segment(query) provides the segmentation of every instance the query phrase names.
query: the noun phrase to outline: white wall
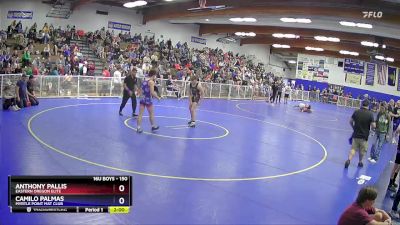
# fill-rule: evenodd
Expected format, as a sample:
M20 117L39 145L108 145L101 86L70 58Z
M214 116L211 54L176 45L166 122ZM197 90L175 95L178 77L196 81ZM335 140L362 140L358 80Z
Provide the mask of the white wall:
M373 86L365 85L366 76L365 74L362 76L361 85L349 83L345 82L346 74L343 67L338 67L338 61L345 61L341 58L336 58L321 56L298 54L298 60L302 58L306 58L315 60L324 59L325 61L325 68L329 70L329 74L328 83L333 84L356 88L383 93L389 94L391 95L400 96L400 92L397 89L397 78L396 81L396 86L391 86L387 85L387 77L386 80L386 85L381 85L377 83L378 78L377 77L377 69L375 69L375 73L374 84ZM297 76L298 74L296 71L296 78L303 79ZM332 63L326 63L330 61ZM396 75L399 76L399 74ZM365 70L366 72L366 67Z
M165 40L171 38L174 44L178 41L187 42L190 47L199 48L207 47L214 48L219 47L226 51L247 55L254 55L256 59L255 61L264 63L267 67L270 63L276 72L284 75L282 68L286 67L281 60L271 57L271 63L269 55L270 48L266 45L247 45L241 46L237 43L227 44L223 44L216 41L220 36L210 35L201 37L207 39L207 45L203 45L195 43L191 43L191 36L199 37L198 32L199 28L198 25L188 24L172 24L166 21L152 21L144 25L141 24L142 20L142 15L138 14L134 11L118 7L114 7L97 4L86 4L79 7L72 14L69 19L65 19L47 18L46 15L52 6L33 0L24 0L4 1L0 0L0 29L6 29L13 19L7 19L7 12L10 10L33 10L33 20L22 20L24 30L26 26L30 27L36 21L40 30L45 22L52 24L56 27L61 26L64 28L68 25L76 25L76 29L81 29L85 31L93 31L108 26L109 21L124 23L132 25L131 33L154 33L158 39L162 36ZM106 11L110 14L106 16L96 14L96 10Z
M268 52L267 69L268 72L271 72L275 74L276 76L288 78L293 78L293 76L295 73L295 71L291 71L282 59L273 54L270 54L270 52Z

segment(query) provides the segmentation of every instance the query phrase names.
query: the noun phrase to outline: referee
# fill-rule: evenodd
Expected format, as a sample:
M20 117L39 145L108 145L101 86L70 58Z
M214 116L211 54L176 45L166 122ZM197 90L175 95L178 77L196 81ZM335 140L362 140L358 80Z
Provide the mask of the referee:
M122 111L126 104L129 99L130 98L131 98L132 104L132 115L133 117L137 117L137 114L135 114L136 108L137 103L136 98L135 92L137 87L137 80L136 76L137 70L135 67L133 67L129 75L125 77L123 86L124 90L123 91L123 95L122 102L120 106L119 113L120 116L123 116Z

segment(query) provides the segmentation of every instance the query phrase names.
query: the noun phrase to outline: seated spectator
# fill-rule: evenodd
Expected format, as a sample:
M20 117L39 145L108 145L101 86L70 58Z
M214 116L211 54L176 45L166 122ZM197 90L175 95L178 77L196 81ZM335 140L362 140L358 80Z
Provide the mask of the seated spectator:
M11 38L12 36L15 32L16 25L16 21L15 20L8 26L7 31L8 38Z
M355 202L346 209L341 216L338 222L338 225L387 225L391 224L391 219L389 215L383 210L374 207L374 203L377 196L377 192L374 188L370 187L364 187L359 191L358 196Z
M46 24L48 23L45 23L42 29L42 33L43 37L42 42L43 40L43 44L47 44L49 42L50 38L50 33L49 35L50 30L48 25Z
M51 49L50 51L50 45L48 44L44 47L43 52L43 56L47 59L49 59L51 52L50 54Z
M178 86L173 83L172 76L170 75L169 74L168 79L166 82L167 90L168 91L174 92L178 99L181 97L179 88L178 87Z
M50 75L56 76L60 75L59 74L57 67L58 66L53 66L52 70L51 71Z
M29 64L26 66L25 67L23 72L28 76L33 75L33 71L31 66Z
M36 37L37 28L37 24L35 22L29 30L28 35L29 40L30 39L35 39Z
M36 34L35 39L38 43L39 42L43 43L44 38L44 34L42 30L38 30L40 31Z
M22 23L20 20L17 24L15 29L15 33L23 33Z
M34 92L35 86L35 79L33 75L29 76L29 79L27 83L27 92L29 100L29 101L33 107L39 104L39 102L35 94L35 90Z
M27 39L25 39L24 35L21 33L17 33L19 34L15 34L15 38L17 45L17 49L20 50L24 49L27 45L28 43Z
M13 65L14 69L14 73L17 74L21 74L22 73L22 69L19 63L16 63Z
M12 111L17 111L21 109L16 105L16 100L14 88L10 80L7 80L3 89L3 97L2 95L3 103L3 110L8 110L10 107Z
M28 107L29 97L28 99L27 88L27 76L24 74L23 74L18 82L17 81L16 87L16 91L15 93L17 102L16 100L16 102L19 108L21 108Z

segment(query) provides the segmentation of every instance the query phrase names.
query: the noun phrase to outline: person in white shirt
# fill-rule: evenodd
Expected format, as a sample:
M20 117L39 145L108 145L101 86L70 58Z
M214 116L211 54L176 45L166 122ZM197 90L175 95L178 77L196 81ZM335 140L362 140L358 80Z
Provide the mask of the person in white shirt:
M142 66L142 68L143 72L147 74L150 70L151 68L151 64L148 62L144 62Z
M287 104L288 103L289 95L290 97L291 88L288 84L285 88L284 93L284 104Z
M139 78L143 79L145 77L143 71L139 66L135 66L136 70L137 70L136 77Z
M87 66L87 61L85 61L82 67L82 71L84 77L85 75L86 77L88 69Z
M113 86L113 91L115 95L120 95L121 93L122 83L121 76L121 72L119 67L113 74L113 82L114 88Z

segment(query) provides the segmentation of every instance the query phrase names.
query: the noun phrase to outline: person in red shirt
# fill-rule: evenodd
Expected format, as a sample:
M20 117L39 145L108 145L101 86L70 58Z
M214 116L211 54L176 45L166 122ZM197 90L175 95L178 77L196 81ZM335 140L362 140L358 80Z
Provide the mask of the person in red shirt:
M355 202L346 209L341 216L338 222L338 225L388 225L392 223L389 215L383 210L374 207L374 203L377 196L377 191L372 187L364 187L359 191L358 196Z
M110 73L107 67L104 67L103 71L102 72L103 77L110 77Z
M103 96L110 95L110 79L109 79L111 75L110 72L106 66L105 66L102 72L103 78L104 76L102 83L101 81L102 85L100 91L100 96Z
M33 66L32 75L36 76L39 75L39 71L37 67L35 66L34 68Z

